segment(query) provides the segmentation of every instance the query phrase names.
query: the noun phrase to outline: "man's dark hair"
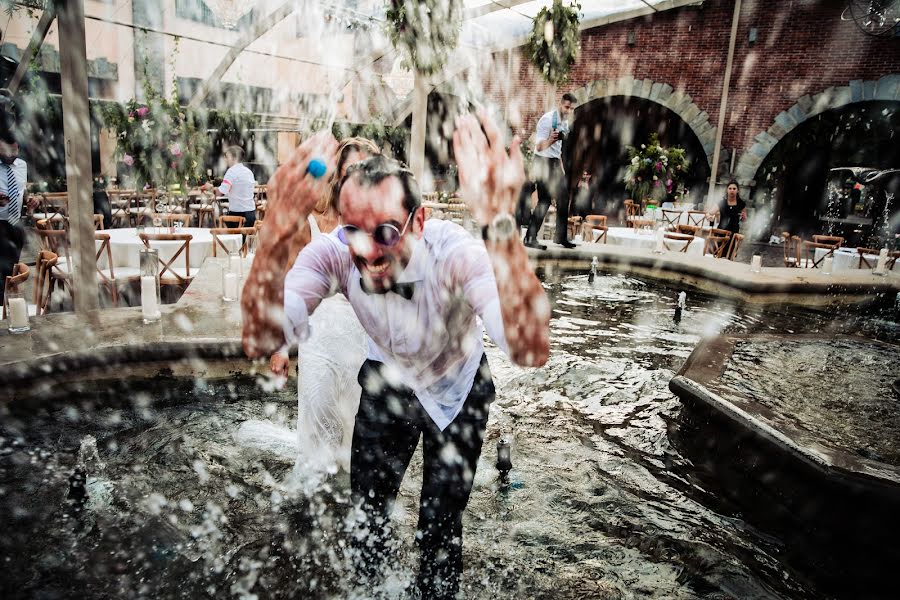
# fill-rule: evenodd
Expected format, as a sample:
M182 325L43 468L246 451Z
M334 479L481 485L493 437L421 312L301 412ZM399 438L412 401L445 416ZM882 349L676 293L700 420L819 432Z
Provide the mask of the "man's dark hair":
M562 95L562 101L567 101L573 103L577 103L577 99L574 94L568 92Z
M403 188L404 195L403 206L410 214L421 206L421 198L418 185L411 171L400 162L382 155L376 155L354 164L349 167L340 183L341 190L349 178L354 178L360 185L371 187L376 186L389 177L396 177L400 182Z
M0 141L9 144L16 144L17 140L14 133L14 119L7 111L3 110L0 113Z
M238 162L241 162L243 158L244 152L240 146L233 145L226 148L224 152L226 155L234 159Z

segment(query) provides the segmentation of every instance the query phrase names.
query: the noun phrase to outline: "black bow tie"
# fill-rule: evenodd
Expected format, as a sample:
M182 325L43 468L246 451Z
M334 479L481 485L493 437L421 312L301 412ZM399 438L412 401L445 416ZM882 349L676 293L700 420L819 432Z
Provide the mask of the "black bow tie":
M413 296L416 286L415 282L394 282L390 288L382 292L375 291L370 289L366 286L365 280L361 277L360 280L360 286L363 291L368 294L381 294L389 292L395 293L406 300L410 300Z

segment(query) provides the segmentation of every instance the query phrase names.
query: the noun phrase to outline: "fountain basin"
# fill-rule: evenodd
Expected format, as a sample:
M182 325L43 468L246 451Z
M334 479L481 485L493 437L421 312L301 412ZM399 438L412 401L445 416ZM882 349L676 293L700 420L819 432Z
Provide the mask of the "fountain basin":
M895 542L900 531L895 512L900 504L900 402L891 394L891 381L900 366L900 348L893 344L849 336L783 335L732 335L705 339L697 346L669 385L685 406L677 441L708 476L715 479L752 522L786 533L797 565L831 580L838 587L851 586L876 594L885 569L900 559Z

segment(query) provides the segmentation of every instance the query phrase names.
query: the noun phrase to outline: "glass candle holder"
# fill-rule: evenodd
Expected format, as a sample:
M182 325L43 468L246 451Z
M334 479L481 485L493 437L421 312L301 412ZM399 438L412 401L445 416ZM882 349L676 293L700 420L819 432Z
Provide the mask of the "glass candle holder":
M140 252L141 288L141 302L143 322L147 324L157 321L161 318L161 305L159 275L159 266L158 251L154 249L145 249Z
M236 274L237 278L240 279L243 277L242 266L242 258L239 251L230 251L229 256L228 263L230 271Z
M888 257L888 248L882 248L879 253L877 261L876 266L873 272L874 275L884 276L888 273L886 268Z
M17 287L13 287L5 290L4 302L6 309L8 330L10 333L17 334L26 332L30 330L30 325L27 308L27 302L23 291Z
M222 266L222 299L226 302L232 302L238 299L239 278L238 274L232 268L232 263L230 259Z
M828 275L832 274L833 268L833 260L834 260L832 256L827 256L823 259L822 272L824 275Z
M754 254L751 259L750 272L757 273L761 272L761 254Z

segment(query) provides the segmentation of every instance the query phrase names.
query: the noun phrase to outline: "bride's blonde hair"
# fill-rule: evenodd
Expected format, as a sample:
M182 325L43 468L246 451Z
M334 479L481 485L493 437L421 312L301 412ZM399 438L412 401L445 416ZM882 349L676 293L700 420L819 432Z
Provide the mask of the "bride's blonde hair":
M314 207L315 212L322 214L326 213L330 208L338 213L338 204L341 174L350 154L354 152L367 155L368 157L381 154L380 148L371 140L360 137L351 137L343 139L338 148L338 158L335 170L331 175L329 185L326 192Z

